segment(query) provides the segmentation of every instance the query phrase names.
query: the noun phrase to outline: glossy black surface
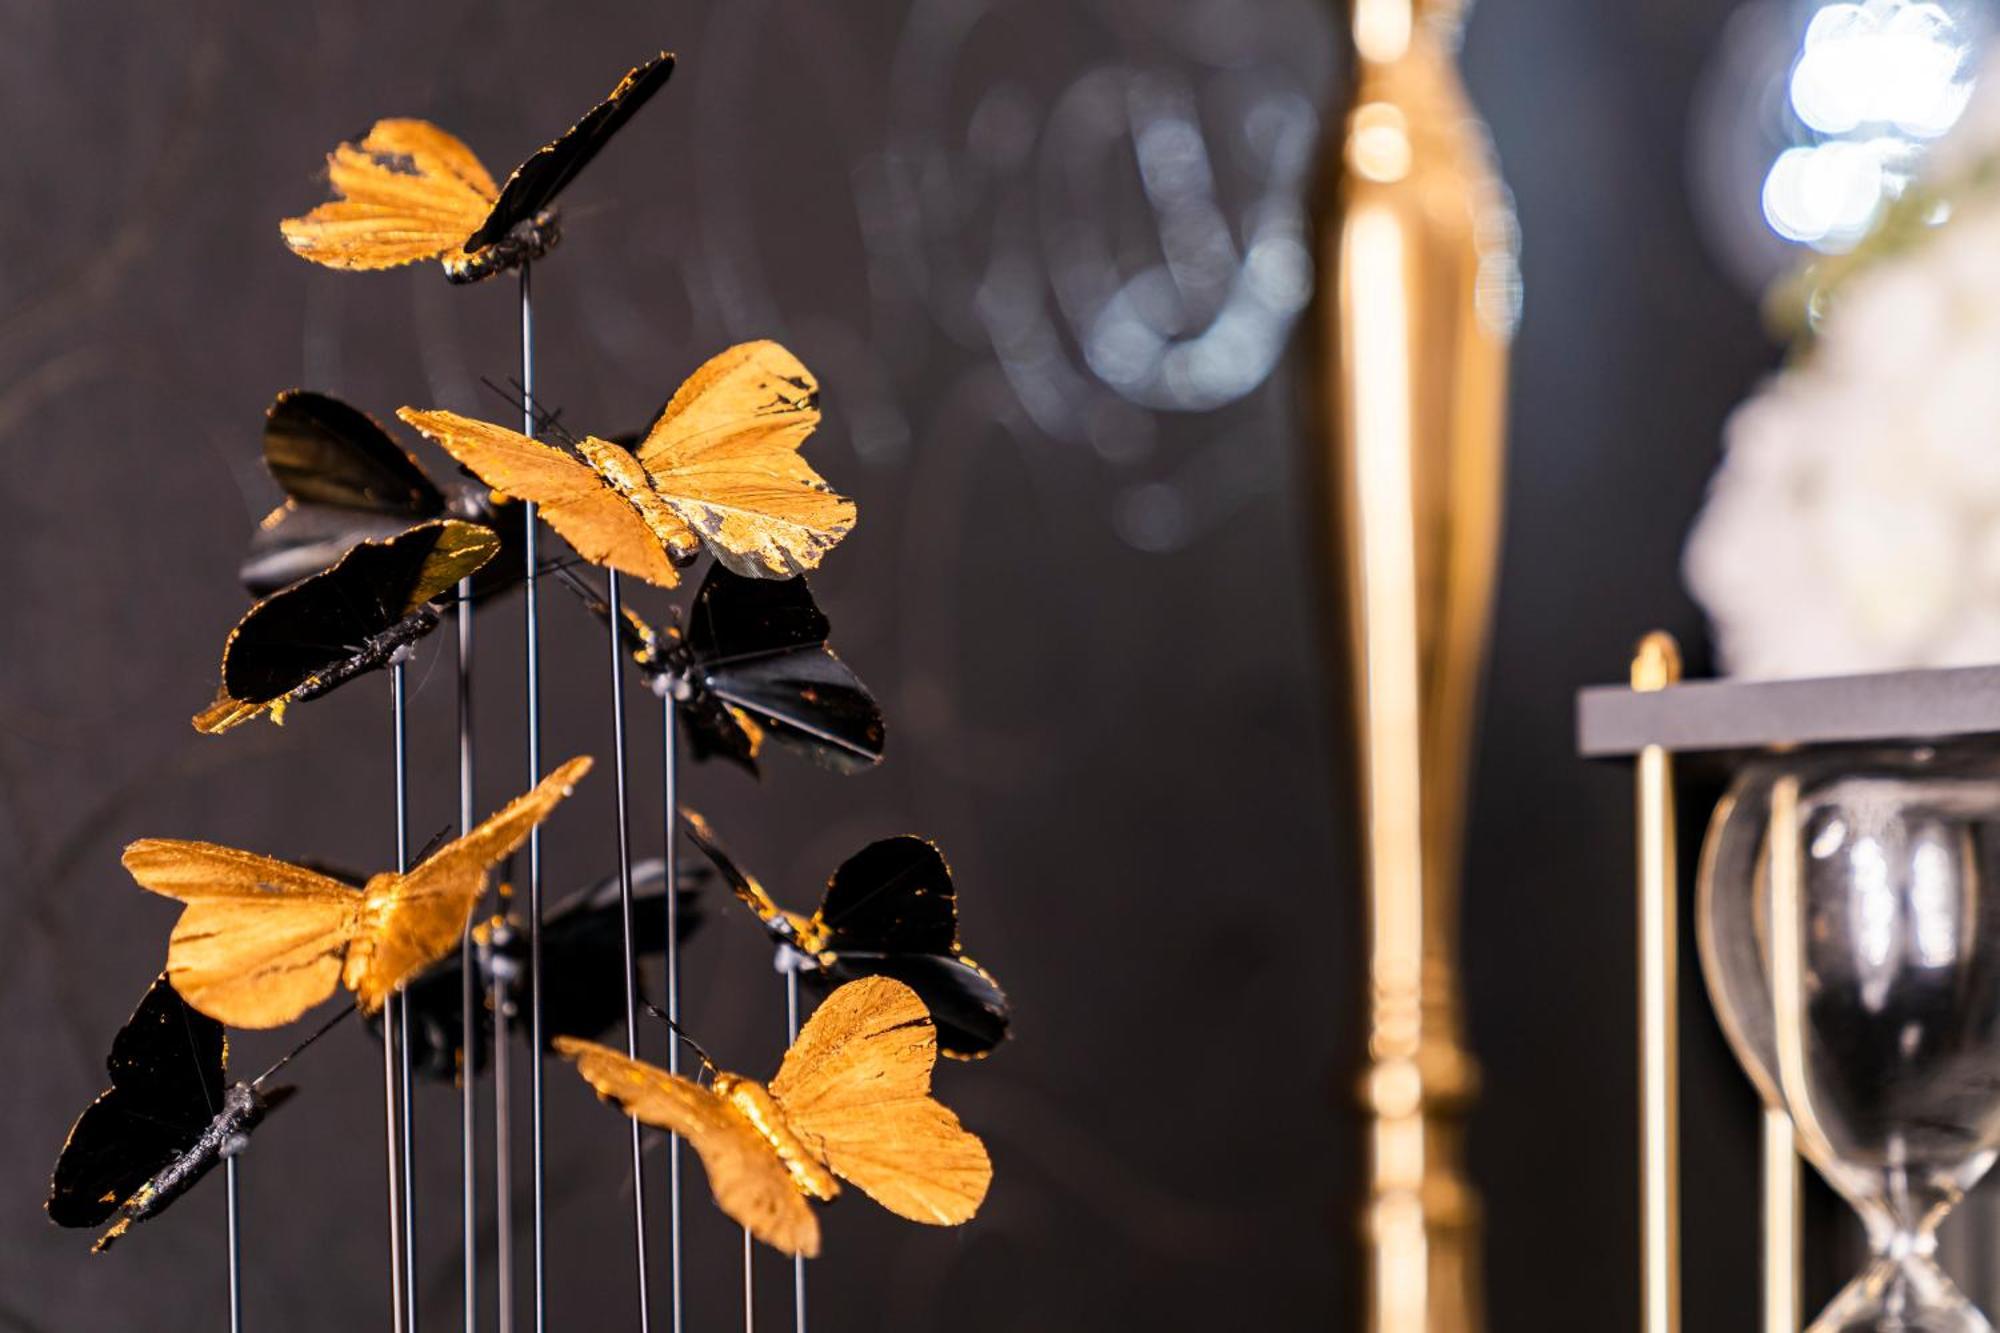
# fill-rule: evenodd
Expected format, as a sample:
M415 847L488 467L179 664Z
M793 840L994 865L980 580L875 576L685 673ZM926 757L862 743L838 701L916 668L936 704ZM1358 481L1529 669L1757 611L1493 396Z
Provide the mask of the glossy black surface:
M663 53L633 70L608 99L596 105L563 135L534 154L510 175L486 221L465 243L464 249L473 252L501 241L520 223L534 221L633 115L669 80L674 68L674 56Z
M127 1225L158 1215L217 1165L225 1154L236 1151L268 1111L291 1094L288 1088L264 1094L248 1084L226 1085L226 1038L222 1025L189 1007L162 973L114 1040L107 1063L111 1084L77 1119L56 1162L45 1207L51 1220L64 1227L114 1226L95 1247L106 1250Z
M669 640L662 653L663 666L676 679L691 750L700 758L724 757L755 771L758 746L731 708L747 712L770 739L834 771L855 772L881 762L886 732L880 708L859 677L826 645L831 629L803 578L772 580L746 578L712 564L688 611L684 633L677 643Z
M437 623L437 614L426 606L406 613L411 592L440 532L435 526L412 529L383 543L355 546L331 568L261 600L247 612L228 641L223 664L223 685L232 697L252 704L275 700L306 687L299 697L314 697L352 677L385 666L398 649L429 632Z
M276 398L267 413L263 439L264 465L287 499L254 529L239 575L246 589L259 598L327 569L359 542L389 538L425 520L454 516L482 523L501 535L501 552L474 576L475 603L518 585L523 574L523 527L516 504L495 502L483 486L468 483L447 494L385 428L366 413L328 394L289 389Z
M682 828L761 923L776 944L792 949L809 979L822 989L865 976L886 975L910 985L923 998L937 1026L940 1049L951 1056L974 1058L986 1055L1008 1034L1010 1006L996 979L962 954L957 936L955 891L947 863L934 843L908 834L873 842L843 862L830 879L821 906L807 926L808 939L718 841L703 819L683 813Z
M624 1020L623 935L619 879L614 875L570 897L550 910L543 931L544 969L548 990L544 1013L545 1034L598 1039ZM451 1081L457 1077L462 1029L460 955L456 951L417 978L406 990L411 1018L411 1051L417 1070L429 1077ZM509 921L495 919L477 948L478 984L486 1002L479 1008L478 1039L470 1064L475 1076L489 1065L493 1032L492 987L496 974L505 979L505 1002L517 1020L510 1029L518 1039L527 1040L526 1009L529 999L526 931ZM664 862L654 858L633 865L634 929L640 957L661 953L665 943ZM678 919L684 943L702 924L697 885L704 875L683 872ZM370 1020L370 1029L379 1036L379 1017Z
M222 1025L190 1008L161 974L114 1039L107 1062L111 1084L77 1119L55 1166L46 1207L51 1219L62 1226L81 1227L106 1223L125 1200L193 1143L222 1107L226 1042Z

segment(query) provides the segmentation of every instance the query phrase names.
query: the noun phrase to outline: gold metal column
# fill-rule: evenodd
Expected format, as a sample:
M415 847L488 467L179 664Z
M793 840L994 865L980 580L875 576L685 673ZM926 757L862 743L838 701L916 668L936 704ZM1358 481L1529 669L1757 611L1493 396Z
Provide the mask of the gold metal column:
M1802 1224L1801 1215L1802 1186L1801 1169L1792 1122L1786 1111L1766 1106L1762 1113L1762 1249L1763 1277L1761 1333L1798 1333L1802 1326L1801 1259Z
M1476 1092L1476 1069L1463 1043L1456 961L1457 906L1467 778L1495 573L1501 507L1506 358L1516 295L1512 217L1455 66L1459 5L1437 0L1351 0L1357 91L1341 132L1327 135L1315 259L1321 278L1316 389L1327 451L1322 460L1330 568L1345 599L1369 921L1370 1032L1363 1098L1369 1117L1370 1190L1364 1220L1368 1259L1366 1327L1374 1333L1467 1333L1481 1324L1477 1201L1462 1171L1462 1123Z
M1680 1226L1678 1100L1678 883L1675 805L1671 755L1657 744L1640 750L1636 774L1641 1132L1642 1333L1678 1333L1680 1326ZM1641 641L1630 667L1633 690L1658 691L1677 683L1682 672L1678 649L1670 635L1655 631Z

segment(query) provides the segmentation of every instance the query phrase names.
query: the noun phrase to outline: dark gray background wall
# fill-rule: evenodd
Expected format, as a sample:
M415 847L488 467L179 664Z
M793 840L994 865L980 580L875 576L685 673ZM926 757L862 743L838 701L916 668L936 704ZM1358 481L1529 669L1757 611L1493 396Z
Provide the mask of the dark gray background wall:
M0 1326L48 1330L215 1327L222 1319L222 1197L211 1183L104 1259L39 1213L48 1169L69 1120L100 1087L106 1042L160 963L173 908L134 889L116 859L133 836L189 836L380 866L392 855L386 680L373 677L269 727L209 740L189 730L242 597L232 576L248 527L273 498L257 460L259 414L275 390L304 383L385 414L405 402L503 414L477 381L516 369L512 283L451 290L434 271L348 277L287 255L274 224L319 199L319 155L381 114L432 117L503 171L654 49L678 50L681 72L566 199L568 241L536 274L542 393L579 429L627 428L704 356L739 337L783 337L826 382L817 466L861 503L862 524L816 581L843 650L888 706L892 758L876 773L843 781L773 761L761 786L728 771L691 771L687 790L769 880L803 905L837 859L870 837L911 829L939 838L958 870L967 943L1013 992L1019 1039L984 1066L943 1070L942 1093L992 1145L999 1179L975 1226L938 1234L843 1200L813 1278L819 1329L1347 1327L1353 1315L1358 894L1347 862L1308 587L1294 365L1263 373L1287 331L1286 260L1316 112L1341 92L1333 9L1305 0L964 0L510 3L118 6L10 0L0 10L0 116L13 162L0 231L0 561L12 576L0 664L0 1070ZM1490 3L1472 19L1465 63L1519 201L1528 294L1515 382L1508 534L1466 878L1467 1009L1487 1084L1471 1152L1489 1213L1488 1272L1495 1330L1625 1326L1635 1306L1628 793L1620 778L1570 758L1573 687L1618 676L1637 632L1665 623L1703 653L1675 568L1725 411L1770 360L1749 300L1725 283L1693 234L1684 185L1689 98L1726 4ZM294 1331L381 1326L385 1297L377 1048L345 1029L296 1066L305 1094L261 1131L245 1168L250 1319ZM1745 1327L1754 1268L1750 1096L1695 1006L1687 1024L1691 1328ZM551 1304L559 1327L630 1324L623 1125L550 1067ZM1112 285L1159 263L1164 235L1209 240L1227 235L1142 315L1192 338L1212 320L1253 237L1270 239L1279 291L1206 378L1111 387L1080 351ZM752 930L722 914L693 949L686 1007L693 1030L740 1069L768 1070L780 1049L781 992ZM553 600L546 629L547 754L609 753L602 645L589 620ZM433 1087L419 1103L425 1325L456 1324L454 1097ZM477 690L482 808L520 785L518 601L481 616ZM440 639L414 668L417 836L452 818L449 653ZM549 831L552 892L611 867L611 778L601 770ZM693 1328L734 1319L736 1234L698 1198L690 1214ZM658 845L656 707L634 694L641 850ZM1134 166L1144 127L1161 128L1149 179ZM776 1314L785 1273L766 1258L761 1296ZM281 1041L241 1040L246 1071Z

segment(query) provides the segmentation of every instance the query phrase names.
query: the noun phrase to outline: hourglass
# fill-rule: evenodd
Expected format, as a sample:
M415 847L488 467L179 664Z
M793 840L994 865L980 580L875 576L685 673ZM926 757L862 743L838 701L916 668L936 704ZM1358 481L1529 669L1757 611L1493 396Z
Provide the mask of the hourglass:
M1590 688L1579 697L1580 750L1588 756L1637 759L1641 928L1642 1242L1645 1333L1679 1330L1678 1146L1675 1113L1675 755L1702 754L1733 768L1733 782L1712 816L1697 880L1696 938L1708 991L1734 1052L1766 1103L1764 1331L1798 1330L1794 1146L1857 1212L1873 1250L1869 1264L1809 1326L1810 1333L1991 1333L1992 1327L1935 1262L1937 1225L1993 1163L2000 1141L2000 667L1916 671L1813 680L1677 683L1671 640L1654 635L1634 661L1633 687Z
M1711 997L1737 1056L1766 1099L1791 1114L1801 1151L1861 1216L1874 1259L1810 1327L1813 1333L1855 1330L1961 1333L1992 1328L1934 1263L1934 1228L1992 1163L2000 1136L2000 880L2000 761L1990 755L1911 748L1817 751L1756 761L1743 769L1714 815L1700 868L1696 916L1699 952Z

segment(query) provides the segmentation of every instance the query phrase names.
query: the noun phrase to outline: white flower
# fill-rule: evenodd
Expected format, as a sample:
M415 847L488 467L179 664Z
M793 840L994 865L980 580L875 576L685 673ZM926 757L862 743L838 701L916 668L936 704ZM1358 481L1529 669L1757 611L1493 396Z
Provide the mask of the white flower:
M1775 375L1726 423L1724 458L1684 553L1685 580L1709 615L1725 670L1743 676L1788 676L2000 661L2000 207L1983 199L1964 206L1926 243L1875 264L1844 285L1808 361Z

